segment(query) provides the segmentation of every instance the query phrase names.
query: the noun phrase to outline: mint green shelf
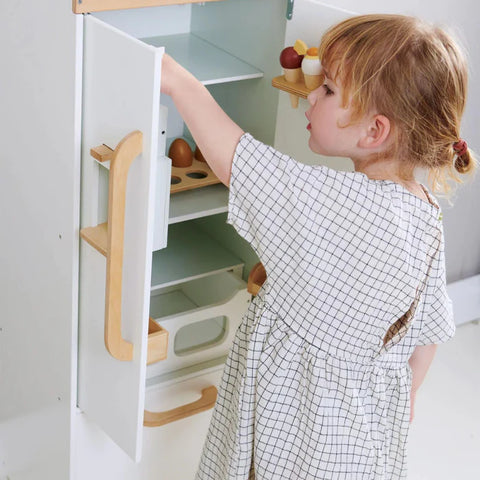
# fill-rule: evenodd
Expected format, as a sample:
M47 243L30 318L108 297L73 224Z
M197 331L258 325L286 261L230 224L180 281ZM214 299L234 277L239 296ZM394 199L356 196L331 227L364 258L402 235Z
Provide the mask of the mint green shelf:
M242 269L244 265L243 261L226 249L211 237L198 228L191 222L181 222L169 226L167 248L154 252L152 259L152 271L151 290L155 290L215 274L235 269Z
M209 85L243 80L263 77L263 72L254 67L195 35L189 34L181 34L151 37L140 39L144 42L155 47L165 47L165 51L190 72L205 85Z

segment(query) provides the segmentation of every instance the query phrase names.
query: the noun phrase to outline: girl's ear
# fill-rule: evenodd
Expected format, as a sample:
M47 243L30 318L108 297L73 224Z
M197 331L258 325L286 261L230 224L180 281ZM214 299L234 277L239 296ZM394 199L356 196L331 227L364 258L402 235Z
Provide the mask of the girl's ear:
M362 148L372 149L376 149L383 146L389 137L391 126L390 120L385 116L380 114L376 114L366 123L364 135L360 138L358 146Z

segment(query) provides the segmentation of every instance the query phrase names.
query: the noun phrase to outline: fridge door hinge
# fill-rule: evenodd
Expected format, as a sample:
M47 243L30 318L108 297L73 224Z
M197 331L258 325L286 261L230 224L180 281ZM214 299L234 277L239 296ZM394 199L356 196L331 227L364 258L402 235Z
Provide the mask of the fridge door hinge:
M286 16L287 20L291 20L293 15L294 1L295 0L287 0L287 7Z

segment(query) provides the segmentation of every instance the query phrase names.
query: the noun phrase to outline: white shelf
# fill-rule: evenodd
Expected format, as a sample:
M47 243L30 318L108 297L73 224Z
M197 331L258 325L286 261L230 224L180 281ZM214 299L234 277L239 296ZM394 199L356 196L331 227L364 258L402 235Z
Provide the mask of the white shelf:
M222 184L218 184L192 190L176 193L170 196L169 224L172 224L206 216L227 212L228 208L228 201L229 189Z
M175 317L179 314L205 307L211 307L230 301L238 291L247 289L247 284L239 277L231 272L223 272L217 275L212 275L189 282L186 282L172 286L154 293L150 296L150 316L156 321L162 321Z
M157 321L163 317L173 316L186 311L198 308L198 305L191 300L181 289L157 295L152 295L150 299L150 316Z
M192 34L175 34L177 35L160 36L143 38L142 41L155 47L165 47L165 51L170 55L205 85L222 83L263 77L263 72L208 42Z
M152 291L176 284L235 269L242 268L244 264L242 260L227 250L211 237L190 223L175 223L169 227L167 248L154 252L152 262L152 276L151 287Z

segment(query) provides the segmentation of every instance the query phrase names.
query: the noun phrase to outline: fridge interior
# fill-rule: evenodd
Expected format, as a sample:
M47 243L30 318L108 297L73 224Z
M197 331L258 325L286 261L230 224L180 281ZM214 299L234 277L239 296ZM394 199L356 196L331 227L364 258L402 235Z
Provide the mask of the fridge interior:
M167 359L147 366L147 380L178 372L179 376L187 368L224 358L250 299L246 289L248 274L258 258L248 244L226 222L228 190L222 183L171 194L168 215L168 236L166 248L159 248L155 240L152 255L152 272L150 314L152 320L169 332ZM271 78L279 73L278 53L283 47L285 24L285 7L276 1L233 0L226 2L211 2L201 5L179 5L95 13L96 17L154 48L162 47L201 81L230 116L244 129L266 142L273 143L278 92L270 86ZM184 138L194 152L196 144L170 98L161 94L159 116L157 182L161 184L160 175L168 174L165 161L172 141L177 138ZM99 186L99 219L107 218L108 202L108 164L102 164ZM165 214L157 210L154 231L164 230ZM192 319L189 325L182 324L188 318Z

